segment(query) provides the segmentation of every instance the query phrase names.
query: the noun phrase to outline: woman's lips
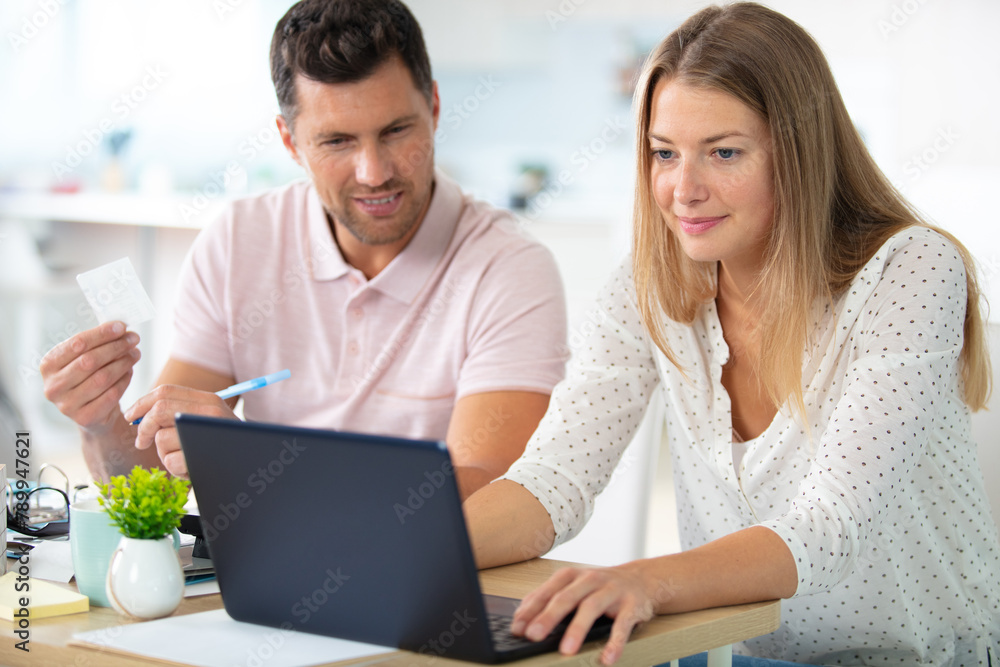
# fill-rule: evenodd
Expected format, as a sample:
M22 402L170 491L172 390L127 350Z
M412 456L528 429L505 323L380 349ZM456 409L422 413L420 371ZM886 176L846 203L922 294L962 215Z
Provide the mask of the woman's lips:
M711 229L725 220L729 216L705 217L692 218L678 216L678 221L683 232L694 235L704 233Z

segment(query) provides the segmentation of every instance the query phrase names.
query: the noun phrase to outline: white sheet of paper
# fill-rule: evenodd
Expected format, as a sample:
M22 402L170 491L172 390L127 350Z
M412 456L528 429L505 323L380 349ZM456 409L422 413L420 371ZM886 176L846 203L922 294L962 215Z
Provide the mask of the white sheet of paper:
M74 574L70 544L68 540L42 540L27 542L35 547L28 552L28 562L31 577L62 583L69 583ZM8 531L8 540L17 541L19 537L19 533ZM16 561L8 561L8 569L10 569L10 564Z
M123 321L129 328L154 318L155 311L152 303L142 285L128 257L126 257L77 275L77 281L97 318L102 323L113 320Z
M204 667L231 667L235 664L261 664L270 667L308 667L335 661L391 653L396 649L298 632L287 631L232 620L223 609L113 627L74 635L74 640L157 659Z

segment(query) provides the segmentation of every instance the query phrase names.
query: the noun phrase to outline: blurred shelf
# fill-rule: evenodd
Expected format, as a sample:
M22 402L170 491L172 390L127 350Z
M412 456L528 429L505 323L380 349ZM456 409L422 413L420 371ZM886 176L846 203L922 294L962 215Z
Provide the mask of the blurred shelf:
M154 197L131 193L117 194L83 192L74 194L50 193L0 193L0 219L59 221L189 229L200 229L222 210L228 199L222 197L210 200L203 204L194 201L196 195L184 195Z

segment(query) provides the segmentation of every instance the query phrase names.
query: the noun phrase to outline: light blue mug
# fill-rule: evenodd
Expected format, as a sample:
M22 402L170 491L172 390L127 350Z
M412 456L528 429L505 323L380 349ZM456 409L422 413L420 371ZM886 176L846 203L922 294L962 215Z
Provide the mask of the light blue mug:
M90 498L70 504L70 539L72 559L77 587L79 592L89 597L91 604L106 607L111 606L105 591L105 583L111 557L122 536L117 526L113 523L96 498Z

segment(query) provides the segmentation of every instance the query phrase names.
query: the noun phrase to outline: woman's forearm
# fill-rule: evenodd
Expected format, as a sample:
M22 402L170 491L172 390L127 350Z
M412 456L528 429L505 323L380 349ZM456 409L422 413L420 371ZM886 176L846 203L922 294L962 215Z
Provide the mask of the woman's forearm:
M755 526L734 533L691 550L666 556L636 561L620 566L625 569L638 570L644 575L655 613L673 613L766 600L792 597L797 589L797 571L792 554L782 539L770 529L760 526Z
M630 562L617 567L640 575L654 614L672 613L765 600L792 597L797 587L797 570L791 551L775 532L761 525L745 529L685 552ZM481 569L527 560L544 554L551 548L555 535L551 519L540 502L522 486L509 480L499 480L474 493L463 505L477 566Z
M555 535L551 519L541 503L522 486L509 480L499 480L481 489L468 498L463 506L477 566L481 569L527 560L544 554L552 545Z

